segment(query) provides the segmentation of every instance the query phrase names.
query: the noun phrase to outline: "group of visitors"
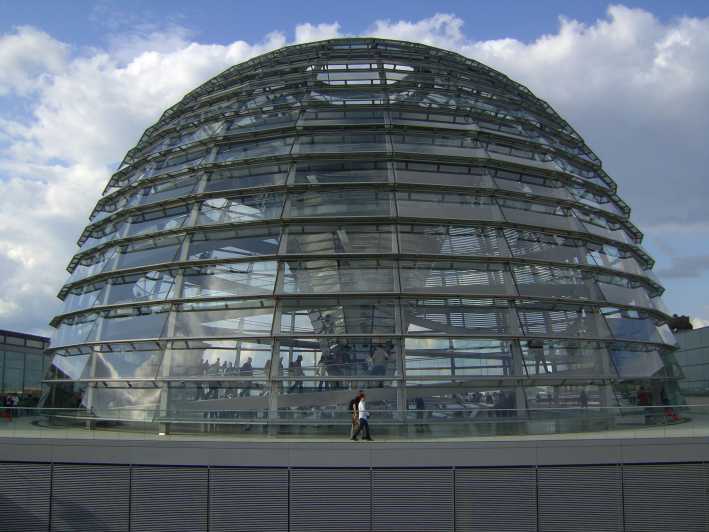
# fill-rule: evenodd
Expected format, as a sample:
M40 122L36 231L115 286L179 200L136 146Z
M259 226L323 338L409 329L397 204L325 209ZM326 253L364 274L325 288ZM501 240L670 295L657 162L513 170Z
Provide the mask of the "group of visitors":
M230 361L221 361L220 357L217 357L215 362L211 363L207 360L203 360L201 364L202 375L207 376L253 375L253 369L252 364L253 360L252 357L248 357L246 361L240 367L236 364Z
M367 410L366 399L364 392L361 389L356 396L351 400L349 406L352 416L352 422L350 435L350 439L354 441L358 441L358 437L360 433L364 433L362 439L368 441L373 441L371 437L368 420L369 418L369 411Z
M361 375L384 376L388 373L387 368L392 359L391 352L393 348L391 342L379 343L374 346L366 360L358 359L349 342L342 342L338 340L331 348L324 350L317 364L316 371L316 376L323 376L340 377ZM340 388L342 384L338 381L329 381L321 380L318 386L319 390L331 388Z

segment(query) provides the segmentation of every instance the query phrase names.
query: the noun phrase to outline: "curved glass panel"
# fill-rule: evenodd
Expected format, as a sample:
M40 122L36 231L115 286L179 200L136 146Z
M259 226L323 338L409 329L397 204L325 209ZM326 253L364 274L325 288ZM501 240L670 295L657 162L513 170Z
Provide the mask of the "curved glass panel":
M513 376L513 370L511 342L498 340L486 340L451 338L405 338L405 363L407 376L411 378L429 378L434 379L458 377L499 376Z
M460 294L493 295L514 295L516 291L512 278L503 264L441 261L400 261L399 268L402 288L402 292L422 292Z
M281 213L283 205L283 196L279 194L266 193L252 196L240 196L208 199L201 203L195 225L201 226L215 224L222 224L246 222L278 218Z
M379 299L351 298L353 299L305 299L283 300L279 306L278 325L274 332L286 335L311 334L324 335L373 334L384 335L397 333L399 329L396 313L395 300Z
M491 299L434 298L403 301L403 318L404 330L405 334L438 335L516 335L520 332L518 319L506 300Z
M209 173L204 190L206 192L218 192L230 190L236 191L251 188L284 185L288 174L288 165L282 165L278 165L251 167L236 167L224 169Z
M492 189L494 185L487 169L482 167L446 164L439 164L408 161L410 162L397 162L395 167L396 171L396 182L403 183L425 185L440 185Z
M191 343L189 346L178 345L167 351L159 373L163 377L190 378L233 378L241 380L263 380L269 376L269 370L271 362L272 348L270 341L260 340L204 340ZM266 389L262 384L261 388Z
M556 336L578 338L609 338L611 334L603 318L597 310L591 307L554 304L532 301L519 301L515 304L524 334L531 336L539 335L548 336Z
M202 298L268 295L273 293L276 281L277 261L256 261L221 265L213 265L196 268L189 268L182 271L182 298Z
M492 197L487 196L446 192L441 193L404 191L396 193L396 197L399 216L409 218L426 218L457 219L483 221L503 221L502 213Z
M145 301L170 299L176 296L175 289L175 276L174 272L166 271L149 271L131 275L112 277L105 304L109 305L113 304L128 303L136 301Z
M120 247L115 262L115 269L123 269L174 262L178 259L182 243L184 236L166 236L164 237L156 237L133 242Z
M289 155L295 137L280 137L282 138L267 139L244 142L237 142L221 146L217 153L216 162L229 162L263 157Z
M581 377L614 378L616 374L615 368L612 364L606 344L599 342L557 341L530 340L520 344L526 373L530 375L561 377Z
M392 195L389 191L366 190L354 189L350 190L346 189L334 192L319 192L291 193L288 197L286 204L285 216L290 218L309 217L321 217L325 218L342 217L391 216L393 210Z
M359 292L364 293L391 292L398 292L398 279L394 263L390 260L384 259L355 260L347 259L333 260L290 261L282 263L278 289L278 293L285 294L321 294Z
M311 161L297 164L290 183L307 185L328 184L373 183L384 183L390 181L390 174L389 163L382 161Z
M203 231L192 233L188 253L188 260L224 260L265 255L273 255L277 254L280 237L280 228L276 227L232 229L209 231Z
M281 248L281 254L312 255L361 254L390 254L396 251L396 236L392 225L302 225L290 224L283 240Z
M501 230L493 227L477 226L437 225L399 225L399 240L401 253L424 255L442 255L488 257L506 257L511 255Z
M191 303L184 303L177 306L173 337L207 338L216 337L251 336L268 336L271 331L273 316L273 303L268 300L246 300L244 301L207 301Z

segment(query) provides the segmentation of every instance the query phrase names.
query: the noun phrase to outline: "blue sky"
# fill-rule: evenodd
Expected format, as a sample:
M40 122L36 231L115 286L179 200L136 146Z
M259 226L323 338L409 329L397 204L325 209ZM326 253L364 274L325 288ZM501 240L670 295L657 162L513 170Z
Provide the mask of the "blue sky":
M55 295L66 276L65 266L73 252L76 239L115 164L162 111L194 87L231 65L282 45L342 35L375 35L419 41L450 49L489 64L521 82L554 107L582 134L619 186L619 194L632 206L632 219L646 235L645 246L657 260L656 270L667 289L665 300L673 312L691 314L699 324L709 324L709 211L705 206L709 191L707 136L709 124L709 1L656 1L615 4L599 1L486 1L290 2L216 1L26 2L0 0L0 327L46 334L49 320L59 307Z
M311 0L304 2L236 0L224 0L199 2L172 0L149 1L127 0L116 2L94 2L75 0L69 2L0 0L0 12L2 16L2 29L5 33L14 26L29 24L43 29L62 41L90 46L102 43L107 28L122 28L136 24L151 24L159 26L172 23L189 28L199 40L225 44L237 39L256 41L272 30L292 32L295 25L304 22L315 24L340 21L345 32L356 33L376 19L415 20L426 18L435 13L454 13L466 21L468 37L481 40L510 37L528 41L558 29L558 16L564 16L588 23L605 16L609 2L596 0L549 0L545 1L503 0L432 1L414 0L340 2L332 0ZM709 16L709 2L699 0L686 2L678 1L656 0L623 2L625 6L646 8L663 22L682 15L701 17Z

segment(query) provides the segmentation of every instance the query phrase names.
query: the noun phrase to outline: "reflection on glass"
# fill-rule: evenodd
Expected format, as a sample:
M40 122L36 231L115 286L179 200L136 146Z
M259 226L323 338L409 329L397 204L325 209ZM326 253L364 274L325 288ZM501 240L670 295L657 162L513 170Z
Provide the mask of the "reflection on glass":
M128 230L127 236L135 236L143 234L153 233L178 229L184 226L188 219L191 209L191 205L181 205L173 207L164 208L136 214L132 216Z
M51 345L53 348L93 341L96 334L96 325L99 314L95 312L91 312L83 314L75 315L63 319L58 326L52 339Z
M227 130L229 134L240 134L255 131L261 131L269 129L295 126L298 116L298 112L283 111L275 112L237 116L228 125Z
M160 161L156 164L153 171L153 175L175 172L188 168L196 167L205 161L209 153L209 150L203 149L198 149L194 151L184 152L178 152L178 153Z
M280 236L280 228L275 227L257 228L231 229L211 231L202 231L193 233L189 247L188 260L233 259L264 255L273 255L277 253Z
M335 299L323 299L283 300L280 304L280 321L279 330L281 334L291 335L304 334L333 335L362 334L393 334L398 332L394 301L385 299L354 298L341 300Z
M649 315L633 309L604 308L602 311L614 337L620 339L647 341L652 342L674 344L674 340L670 331L669 335L662 330L660 324L653 318Z
M497 187L501 189L527 195L535 195L547 198L553 198L570 201L572 197L567 190L562 182L555 179L543 176L526 173L509 171L509 170L496 169L492 171Z
M339 191L327 192L323 191L315 192L293 193L289 194L286 207L286 217L343 217L388 216L392 215L391 193L386 191L351 189L344 189Z
M398 338L375 337L356 337L352 338L288 338L280 340L280 358L278 363L281 377L293 378L291 386L295 391L304 384L309 387L317 387L318 391L349 388L349 383L337 379L357 377L368 379L391 378L399 375L398 361L400 357L400 342ZM316 382L303 383L302 379L316 379Z
M160 338L163 334L170 306L164 305L146 306L139 307L117 308L103 312L99 334L97 339L102 341L128 339L145 339Z
M623 305L636 306L648 308L654 308L647 286L623 277L607 275L599 275L597 281L600 289L606 301Z
M417 162L396 162L396 182L425 185L442 185L478 188L493 188L493 183L488 169L483 167Z
M137 241L124 245L120 247L120 253L117 258L116 269L124 269L142 266L174 262L178 256L184 236L174 236L156 237Z
M161 350L151 350L147 351L130 349L114 352L95 352L93 366L94 366L93 375L88 367L89 371L85 371L85 378L106 379L154 379L157 375L163 354Z
M327 134L317 135L303 135L298 138L298 143L297 147L300 154L321 153L345 153L368 152L387 152L387 144L385 135L373 133L368 134L351 132L344 133L338 132L331 132Z
M121 276L112 278L109 293L105 304L111 304L126 303L134 301L140 301L163 300L175 297L175 282L174 273L167 271L150 271L131 275Z
M96 387L92 396L92 410L97 416L111 418L117 417L139 421L152 421L160 404L161 389L152 387L148 388L126 387L113 386L109 387Z
M195 191L199 179L195 176L188 176L180 179L172 178L158 182L144 188L140 189L127 199L128 206L145 205L165 201L171 199L188 196Z
M574 264L593 264L593 261L587 258L586 242L576 239L569 238L564 236L518 229L506 228L504 233L513 255L518 258L526 258L534 260L541 260Z
M510 255L509 250L500 230L496 228L483 226L437 225L399 225L399 240L402 253L406 253L426 255L445 255L487 257L505 257Z
M399 216L403 217L420 218L460 219L486 221L502 221L502 216L499 208L491 197L487 196L446 192L437 193L431 192L402 192L396 192L396 197Z
M331 184L348 183L387 182L389 178L389 164L384 161L341 161L324 161L302 162L297 164L290 183L297 184L317 184L324 183Z
M534 264L513 264L512 270L520 295L530 297L538 297L568 299L602 300L602 296L595 283L593 276L590 272L573 268L565 268Z
M174 337L232 337L236 335L252 336L266 336L270 334L273 316L273 302L269 300L246 300L242 301L209 301L190 303L184 303L178 306L177 310Z
M289 225L283 242L282 253L286 254L311 255L321 254L326 255L362 253L360 254L375 254L384 253L389 254L395 251L395 237L392 225L361 225L349 224L347 225Z
M196 225L205 225L252 221L276 218L280 216L283 203L283 194L265 193L251 196L241 196L226 198L215 198L206 200L201 204Z
M575 408L573 409L603 406L602 394L603 386L591 385L556 385L554 386L530 386L524 388L528 408L535 408L542 409Z
M54 380L76 380L80 379L86 367L90 357L88 354L65 356L56 353L52 358L52 362L48 372L47 378Z
M305 110L303 117L304 122L308 126L319 125L333 125L338 126L360 124L384 124L384 112L375 110L343 110L321 109Z
M449 338L405 338L405 364L407 378L421 378L428 377L432 378L466 376L513 376L513 370L511 346L510 341Z
M529 375L552 375L558 377L579 377L584 376L602 378L615 378L615 369L611 366L608 350L605 343L598 342L551 340L534 339L521 342L521 349L526 372Z
M396 271L392 260L378 259L361 260L351 259L332 260L290 261L283 263L279 285L279 293L294 294L310 293L315 294L325 294L343 292L360 292L369 293L398 291Z
M105 294L107 285L105 281L81 286L71 289L64 299L64 304L60 313L64 314L83 309L88 309L94 306L102 305Z
M535 203L528 201L505 199L499 199L499 203L505 218L508 222L572 231L583 231L583 227L579 223L577 219L573 216L572 210L558 205Z
M514 334L519 334L519 324L515 315L507 301L494 299L478 299L456 298L433 298L404 301L404 329L406 333L415 334L457 335Z
M485 154L480 143L474 137L443 134L439 133L434 135L416 134L395 134L391 136L394 151L403 152L424 153L428 154L456 156L463 157L484 157Z
M199 377L247 380L254 379L262 380L269 376L272 349L270 340L201 340L193 342L187 346L176 345L170 350L161 368L161 376L168 377L199 378Z
M575 217L582 221L586 232L606 238L624 243L631 244L635 242L639 243L639 240L634 236L624 226L617 222L612 221L598 213L589 210L574 208Z
M190 268L183 270L183 298L202 298L265 295L272 294L276 280L277 266L277 261L256 261L252 262L243 262L231 264L206 266L198 268Z
M610 338L610 332L596 309L589 307L548 303L535 301L517 301L516 305L518 314L524 334L531 336L540 335L587 338Z
M221 146L218 151L216 161L221 162L242 160L259 157L285 155L289 155L294 137L282 137L246 142L240 141L235 143Z
M497 263L482 263L439 261L400 261L399 268L402 287L403 292L427 292L438 293L494 295L514 295L516 291L510 275L503 264Z
M646 378L661 375L664 370L664 364L660 351L653 347L627 343L618 343L611 346L611 354L613 363L621 378Z
M205 188L205 192L210 192L230 190L239 190L247 188L284 185L288 171L288 164L279 165L236 167L218 170L209 174Z

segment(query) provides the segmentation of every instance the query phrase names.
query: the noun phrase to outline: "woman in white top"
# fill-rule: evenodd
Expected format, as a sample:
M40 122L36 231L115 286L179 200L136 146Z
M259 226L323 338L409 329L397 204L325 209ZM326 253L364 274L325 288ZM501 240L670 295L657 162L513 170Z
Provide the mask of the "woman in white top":
M358 415L359 421L359 425L357 430L354 434L351 439L356 440L360 432L364 431L363 440L372 441L371 437L368 423L369 413L366 408L366 396L362 392L360 400L357 406Z

